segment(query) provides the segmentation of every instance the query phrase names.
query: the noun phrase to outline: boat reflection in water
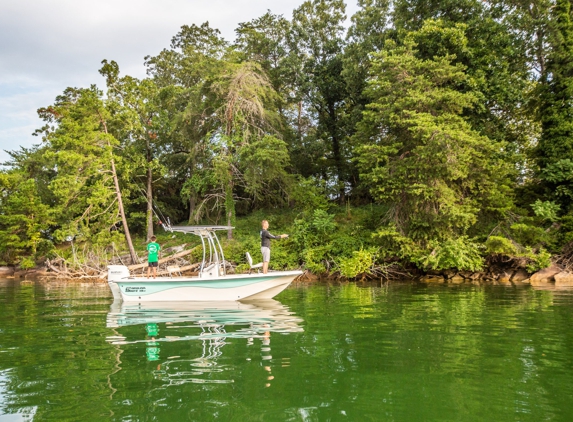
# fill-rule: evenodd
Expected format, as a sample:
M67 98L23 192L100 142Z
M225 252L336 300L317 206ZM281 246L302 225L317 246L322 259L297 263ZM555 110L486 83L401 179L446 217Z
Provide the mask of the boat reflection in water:
M228 378L230 369L217 361L229 339L246 339L245 345L260 348L260 359L270 381L272 377L269 364L272 358L270 346L271 334L277 333L284 334L302 332L303 320L292 313L288 307L273 299L245 302L144 302L140 304L130 302L114 301L107 316L107 327L114 329L115 335L106 337L108 342L118 346L145 343L145 353L147 361L158 361L154 376L172 384L180 384L185 382L204 383L228 383L234 380ZM189 348L174 348L172 342L190 341L194 348L193 356L182 356L190 352ZM175 356L168 356L174 352Z

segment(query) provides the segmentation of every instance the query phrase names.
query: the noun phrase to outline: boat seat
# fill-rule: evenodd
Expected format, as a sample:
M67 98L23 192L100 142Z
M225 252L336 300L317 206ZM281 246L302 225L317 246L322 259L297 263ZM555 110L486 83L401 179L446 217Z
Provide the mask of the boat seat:
M175 276L182 276L181 270L179 266L175 265L173 266L167 266L167 270L169 274L169 277L173 277L175 273Z
M261 262L262 263L253 264L253 261L251 256L249 252L246 252L246 258L248 263L250 267L250 270L257 269L257 272L261 272L258 269L263 267L263 263Z

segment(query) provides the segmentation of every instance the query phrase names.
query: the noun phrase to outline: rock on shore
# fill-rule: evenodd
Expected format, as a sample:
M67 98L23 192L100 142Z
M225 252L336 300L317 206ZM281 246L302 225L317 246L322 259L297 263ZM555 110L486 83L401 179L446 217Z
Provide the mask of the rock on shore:
M548 288L563 287L573 287L573 273L565 270L557 265L554 264L549 267L530 274L523 268L515 269L509 269L494 271L483 272L453 271L434 272L430 274L423 275L419 280L425 283L446 283L450 284L477 283L493 284L511 286L519 286L530 284L534 287Z

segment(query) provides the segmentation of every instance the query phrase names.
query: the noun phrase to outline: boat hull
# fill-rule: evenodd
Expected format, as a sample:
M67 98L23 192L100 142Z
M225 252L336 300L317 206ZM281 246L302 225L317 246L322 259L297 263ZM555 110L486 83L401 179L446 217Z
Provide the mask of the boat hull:
M165 277L154 279L148 279L144 277L132 278L124 278L117 280L110 279L108 282L115 298L118 292L124 302L178 301L233 301L249 299L271 299L289 286L294 279L302 274L302 271L282 271L265 274L228 275L211 279L195 277Z

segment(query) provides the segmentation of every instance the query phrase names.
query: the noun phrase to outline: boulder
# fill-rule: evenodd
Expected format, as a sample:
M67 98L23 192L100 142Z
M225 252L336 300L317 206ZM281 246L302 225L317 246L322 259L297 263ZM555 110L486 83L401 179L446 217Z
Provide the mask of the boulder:
M567 271L563 271L563 272L558 273L554 276L555 282L555 286L558 287L573 287L573 274Z
M512 273L502 272L504 273L501 273L497 280L498 284L503 285L511 285L511 279Z
M511 280L511 283L515 286L522 286L530 284L529 281L529 279L526 279L522 281L516 280Z
M0 267L0 277L6 277L13 276L14 272L14 268L12 267Z
M526 270L522 269L518 269L513 275L510 280L515 284L520 283L525 283L525 281L529 279L529 275Z
M529 279L532 286L536 286L545 285L554 281L554 276L562 271L562 269L554 264L549 267L541 270L533 274Z
M456 276L458 274L454 271L450 270L445 270L443 274L445 278L450 279Z
M316 275L312 273L307 271L300 277L306 281L310 282L314 282L319 280L319 277Z
M440 275L435 275L429 274L421 277L420 280L421 282L430 283L444 283L445 281L444 277L443 277Z
M457 284L461 284L465 282L465 278L461 276L458 274L457 274L452 277L448 279L448 283Z

